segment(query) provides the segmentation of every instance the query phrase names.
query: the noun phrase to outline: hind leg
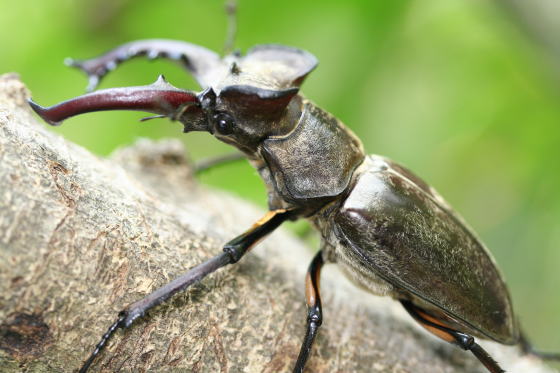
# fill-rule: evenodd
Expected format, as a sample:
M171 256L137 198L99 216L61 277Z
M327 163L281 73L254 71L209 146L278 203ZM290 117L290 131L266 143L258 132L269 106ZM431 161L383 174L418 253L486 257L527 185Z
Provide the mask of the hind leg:
M503 373L505 372L498 364L481 346L477 344L472 336L452 329L446 326L445 322L428 314L408 301L403 301L402 299L401 303L410 315L426 329L438 337L450 343L454 343L465 350L471 351L486 368L492 373Z
M520 344L521 348L524 353L538 357L544 360L560 361L560 353L544 352L536 350L522 331L521 333L520 340Z

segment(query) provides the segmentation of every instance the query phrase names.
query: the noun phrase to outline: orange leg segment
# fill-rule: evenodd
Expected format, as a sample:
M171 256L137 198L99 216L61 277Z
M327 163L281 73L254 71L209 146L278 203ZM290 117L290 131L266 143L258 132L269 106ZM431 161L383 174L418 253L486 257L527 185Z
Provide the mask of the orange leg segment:
M477 344L472 336L458 331L451 328L442 320L430 315L420 308L414 305L409 301L401 300L402 304L409 314L422 326L430 332L440 338L450 343L454 343L465 350L470 350L487 369L492 373L503 373L505 372L498 364L481 346Z

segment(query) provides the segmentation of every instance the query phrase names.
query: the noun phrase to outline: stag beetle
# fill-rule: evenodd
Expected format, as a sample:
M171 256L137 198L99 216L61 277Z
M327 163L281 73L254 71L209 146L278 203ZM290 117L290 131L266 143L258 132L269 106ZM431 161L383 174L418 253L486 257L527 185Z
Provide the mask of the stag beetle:
M307 218L321 235L321 249L311 262L306 279L307 328L294 371L302 373L323 318L318 278L325 263L338 263L352 281L374 294L390 296L399 301L417 322L434 335L473 353L491 373L504 372L474 338L484 338L508 345L521 344L526 352L535 353L520 332L506 285L488 250L461 218L434 189L406 168L382 156L366 155L359 139L340 121L299 94L300 85L318 63L313 55L300 49L274 44L255 46L244 55L233 53L221 58L216 52L180 40L135 40L120 46L97 58L69 63L84 71L89 77L88 91L93 91L103 77L120 63L136 56L164 57L178 62L191 72L202 88L201 93L179 89L169 84L162 76L152 85L100 90L45 108L30 100L31 107L49 124L56 125L77 114L105 110L140 110L179 121L184 125L184 132L205 131L240 150L257 170L267 186L269 212L244 233L225 244L222 253L193 268L178 278L122 310L80 370L85 373L117 329L129 327L150 309L220 268L237 262L260 240L287 220ZM544 357L556 358L560 356L550 354Z

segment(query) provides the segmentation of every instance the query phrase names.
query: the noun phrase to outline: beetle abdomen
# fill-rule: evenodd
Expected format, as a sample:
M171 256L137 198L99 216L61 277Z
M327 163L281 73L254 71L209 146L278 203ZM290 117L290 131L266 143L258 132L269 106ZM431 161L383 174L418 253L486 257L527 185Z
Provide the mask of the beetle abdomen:
M340 209L335 213L333 227L337 238L341 244L337 245L340 257L352 257L362 268L362 273L372 272L372 280L380 277L395 287L400 292L423 301L423 307L427 304L445 312L471 330L505 344L515 344L518 339L518 332L507 288L488 251L456 214L449 209L443 200L436 192L407 170L381 157L369 156L358 170L356 182Z

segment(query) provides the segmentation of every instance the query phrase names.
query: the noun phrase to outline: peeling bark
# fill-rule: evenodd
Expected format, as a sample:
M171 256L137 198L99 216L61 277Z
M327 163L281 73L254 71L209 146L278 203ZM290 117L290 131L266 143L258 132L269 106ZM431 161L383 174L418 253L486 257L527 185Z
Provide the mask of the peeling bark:
M222 250L221 245L250 226L263 213L226 193L201 188L195 181L179 141L142 141L115 153L110 159L102 159L52 133L33 117L26 103L29 93L14 74L0 76L0 372L69 372L77 370L121 308ZM128 330L118 332L91 371L155 372L289 372L295 361L304 332L306 313L303 292L304 274L312 252L284 231L275 232L237 265L226 267L150 313ZM396 302L369 295L351 286L333 266L327 266L322 278L324 321L308 367L308 372L486 372L472 355L434 338L415 325ZM553 372L537 359L520 356L518 348L487 343L483 344L510 372Z

